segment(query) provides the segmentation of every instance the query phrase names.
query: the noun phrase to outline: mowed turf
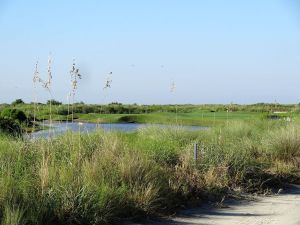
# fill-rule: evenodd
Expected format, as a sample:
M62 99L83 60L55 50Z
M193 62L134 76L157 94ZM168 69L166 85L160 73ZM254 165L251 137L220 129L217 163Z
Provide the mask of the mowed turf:
M223 123L230 120L252 120L261 118L263 115L262 113L250 112L228 112L197 112L193 113L160 113L138 114L97 114L93 113L87 114L75 114L76 119L82 121L86 122L113 123L123 123L127 122L132 123L138 123L169 124L192 125L210 125Z

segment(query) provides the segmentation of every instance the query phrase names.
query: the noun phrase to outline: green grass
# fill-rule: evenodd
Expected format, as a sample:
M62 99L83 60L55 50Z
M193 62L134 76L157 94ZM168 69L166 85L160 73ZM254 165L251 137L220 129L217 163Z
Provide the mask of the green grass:
M118 223L125 218L136 219L173 212L180 206L212 196L222 196L237 190L261 192L266 188L275 187L274 182L279 180L294 181L290 178L299 178L300 136L300 126L299 122L287 123L283 121L257 120L248 121L243 119L245 114L240 113L240 120L234 120L217 125L206 131L188 131L180 129L160 129L153 127L142 129L132 133L110 132L99 131L88 134L68 133L55 139L31 141L0 136L0 220L2 224L34 224L38 225L69 224L107 224ZM197 163L193 158L193 145L198 142L201 150ZM187 118L196 120L198 114L194 113Z
M299 119L300 111L298 105L281 105L267 104L245 105L170 105L124 105L120 104L98 105L92 105L74 104L74 118L82 121L91 122L110 122L114 123L123 122L156 123L175 123L177 118L178 123L192 125L201 125L218 124L226 122L229 120L250 120L263 117L272 116L288 116ZM53 120L64 120L71 119L71 115L67 116L68 112L68 105L52 105L52 116ZM34 108L34 104L20 104L16 105L0 105L0 109L11 108L19 109L25 112L28 116L32 114ZM49 106L44 104L38 104L36 110L38 119L49 119ZM289 112L286 114L273 114L274 111ZM178 113L174 113L176 108ZM230 112L226 112L228 108Z
M164 124L175 124L177 123L181 125L213 125L225 123L232 120L248 120L259 119L262 115L261 113L245 112L231 112L227 114L226 112L220 112L212 113L214 112L192 113L164 113L160 113L138 114L98 114L94 113L84 114L75 114L75 119L79 121L87 122L102 123L127 123L125 122L134 123L141 123ZM56 120L66 120L66 116L54 116L53 119Z
M101 123L137 123L168 124L191 125L209 126L224 125L231 121L248 121L265 119L290 117L294 120L299 121L300 119L300 114L299 105L282 105L266 104L244 105L177 105L126 105L118 104L100 105L74 104L74 117L75 121ZM71 120L72 116L68 114L68 105L53 105L51 117L53 121L62 121ZM29 118L31 118L34 106L33 104L20 104L16 105L0 105L0 111L6 108L15 108L24 111ZM36 110L38 120L50 120L49 110L49 106L44 104L38 104ZM275 111L288 112L281 114L274 114ZM175 113L177 107L177 113Z

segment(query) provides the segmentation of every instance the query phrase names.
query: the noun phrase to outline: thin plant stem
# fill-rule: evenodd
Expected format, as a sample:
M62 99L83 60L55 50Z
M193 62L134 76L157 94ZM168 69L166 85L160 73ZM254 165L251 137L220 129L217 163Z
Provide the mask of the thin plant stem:
M73 94L72 99L72 125L74 122L74 98L75 98Z
M175 121L177 127L178 125L178 113L177 104L175 102L175 95L174 95L176 88L175 83L173 80L171 83L170 89L171 95L172 93L174 98L173 102L175 103Z
M104 104L105 104L108 93L107 91L106 93L107 90L111 88L112 81L111 74L112 76L112 72L109 72L107 77L105 81L105 86L103 88L104 94L103 96L104 100ZM107 113L105 109L103 120L104 120L106 113ZM108 105L107 103L106 110L108 106Z
M36 109L37 97L36 86L37 88L36 84L39 80L40 79L39 77L38 64L38 60L35 65L35 69L33 79L33 100L34 104L33 115L33 131L35 130L36 122Z
M178 109L177 104L175 104L176 116L176 124L178 127Z
M227 121L227 127L229 123L229 109L227 107L227 119L226 123Z
M69 118L70 110L70 96L68 93L67 99L68 103L67 105L67 109L66 124L66 129L68 129Z

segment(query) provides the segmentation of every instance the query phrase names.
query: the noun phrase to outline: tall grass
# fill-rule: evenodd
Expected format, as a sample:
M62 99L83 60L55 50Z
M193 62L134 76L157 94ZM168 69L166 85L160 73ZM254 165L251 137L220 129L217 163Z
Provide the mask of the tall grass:
M105 132L101 130L93 133L85 134L68 133L62 136L48 140L40 140L34 141L14 139L4 136L0 137L0 219L2 224L108 224L116 223L125 218L136 219L143 217L170 212L185 203L209 196L225 195L227 191L239 189L252 190L259 190L260 186L273 177L296 175L299 167L292 158L300 154L300 150L298 146L300 127L289 125L279 122L260 121L253 124L242 122L234 122L204 131L188 131L181 129L160 129L153 127L142 129L133 133ZM195 142L199 143L200 149L198 162L193 161L193 146Z
M174 81L172 81L170 87L170 93L173 95L175 95L176 86ZM178 108L176 103L175 107L176 121L175 120L177 126L178 124Z
M265 141L267 152L269 154L274 158L282 160L287 161L287 162L297 158L298 157L300 157L300 130L299 125L291 124L290 124L285 127L274 130L270 132Z
M12 206L8 205L4 207L3 213L3 217L1 225L21 225L26 224L22 221L23 217L24 210L20 208L17 206Z

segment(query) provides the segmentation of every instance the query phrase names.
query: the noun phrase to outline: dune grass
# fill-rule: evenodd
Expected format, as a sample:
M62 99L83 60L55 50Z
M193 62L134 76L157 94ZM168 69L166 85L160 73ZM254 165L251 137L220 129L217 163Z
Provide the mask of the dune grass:
M106 132L102 130L88 134L69 133L54 139L43 139L35 141L17 139L5 136L0 136L0 214L1 224L80 224L108 224L117 223L124 219L136 219L173 212L180 206L213 196L225 195L229 191L260 191L273 185L273 181L299 176L300 138L300 126L296 124L288 124L283 121L257 121L252 123L237 121L233 121L226 125L220 125L205 131L188 131L180 129L165 129L150 127L132 133ZM193 143L199 143L200 149L199 158L197 162L193 159Z

